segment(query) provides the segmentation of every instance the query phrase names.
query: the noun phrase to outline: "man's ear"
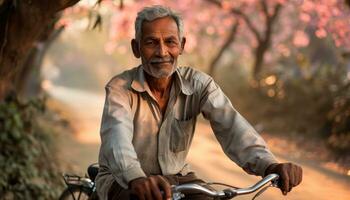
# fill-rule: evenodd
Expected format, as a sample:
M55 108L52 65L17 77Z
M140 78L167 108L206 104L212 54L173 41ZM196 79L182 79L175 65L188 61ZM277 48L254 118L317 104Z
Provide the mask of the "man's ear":
M133 53L136 58L140 58L140 54L139 43L134 39L131 40L131 45Z
M181 49L180 54L182 54L184 50L186 42L186 38L184 36L181 41Z

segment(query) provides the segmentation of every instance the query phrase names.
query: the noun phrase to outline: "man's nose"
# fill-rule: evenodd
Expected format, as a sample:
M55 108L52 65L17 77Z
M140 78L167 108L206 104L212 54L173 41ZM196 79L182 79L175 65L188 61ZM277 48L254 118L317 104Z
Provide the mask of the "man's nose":
M166 45L165 46L164 42L160 42L158 46L158 51L157 51L159 56L163 57L168 55L168 49Z

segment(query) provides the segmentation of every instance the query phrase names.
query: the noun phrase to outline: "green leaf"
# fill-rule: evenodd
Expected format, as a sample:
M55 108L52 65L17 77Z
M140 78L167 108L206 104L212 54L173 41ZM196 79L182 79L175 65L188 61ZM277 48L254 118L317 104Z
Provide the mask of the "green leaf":
M19 140L21 138L21 134L19 130L17 129L13 129L12 133L12 137L17 140Z
M23 128L23 124L21 118L21 116L17 113L16 113L13 118L14 118L14 122L15 126L19 128Z

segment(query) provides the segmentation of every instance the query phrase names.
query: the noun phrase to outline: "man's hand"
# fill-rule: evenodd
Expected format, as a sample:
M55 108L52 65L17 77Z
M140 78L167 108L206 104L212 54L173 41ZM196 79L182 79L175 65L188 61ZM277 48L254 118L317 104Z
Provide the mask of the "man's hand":
M272 164L267 168L265 172L265 176L272 173L275 173L279 175L279 181L278 186L281 190L284 195L285 195L292 190L292 188L300 184L302 180L302 168L299 166L295 164L291 163L278 163L280 164L275 163L277 164Z
M144 177L135 179L133 180L129 183L131 191L131 193L136 195L137 196L139 200L156 200L171 199L171 187L167 180L163 177L159 175L155 176L152 176L145 178ZM164 199L163 197L160 191L160 190L164 191Z

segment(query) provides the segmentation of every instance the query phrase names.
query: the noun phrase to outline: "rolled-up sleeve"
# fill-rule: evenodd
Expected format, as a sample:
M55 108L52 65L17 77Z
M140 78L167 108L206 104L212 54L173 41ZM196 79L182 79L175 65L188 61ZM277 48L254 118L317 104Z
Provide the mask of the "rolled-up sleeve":
M109 87L107 84L106 89L106 98L103 112L101 128L100 135L101 133L101 150L100 154L103 158L104 162L100 162L100 164L105 165L111 171L114 178L122 187L127 188L130 180L141 177L147 177L142 169L137 157L135 150L132 144L133 134L133 116L131 108L130 97L125 89L121 86L113 87Z
M223 150L227 156L241 167L248 173L263 176L266 169L270 164L278 162L267 147L265 142L249 123L234 109L229 99L224 94L222 91L212 79L213 78L209 78L203 88L201 100L201 111L204 117L209 120L212 128Z

